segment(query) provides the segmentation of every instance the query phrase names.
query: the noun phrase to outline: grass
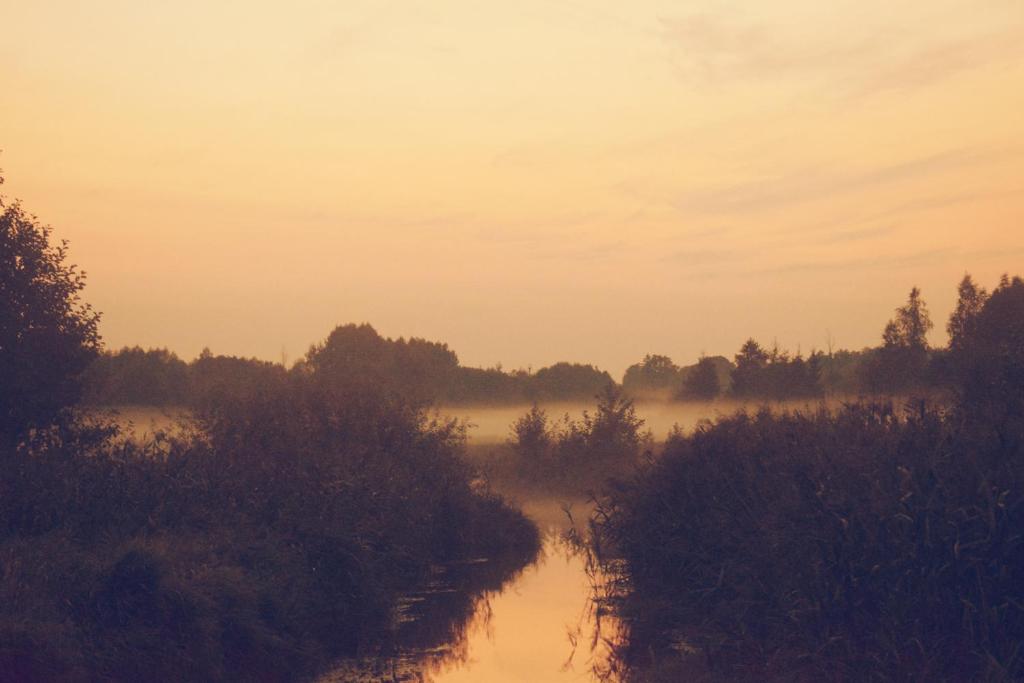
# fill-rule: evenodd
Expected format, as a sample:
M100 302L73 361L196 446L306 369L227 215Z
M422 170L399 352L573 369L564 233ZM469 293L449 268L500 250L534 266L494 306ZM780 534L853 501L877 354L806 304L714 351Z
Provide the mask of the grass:
M539 546L537 530L525 517L481 486L463 458L464 433L457 423L431 422L418 408L380 396L327 396L303 378L287 378L281 385L203 414L194 432L159 437L147 444L112 437L108 429L77 425L0 456L0 681L71 680L296 680L341 657L354 657L372 651L387 638L400 597L428 580L435 565L487 556L509 571L533 558Z
M717 680L1015 680L1024 676L1024 457L1019 436L963 419L958 413L915 405L902 412L885 405L851 405L837 412L739 414L702 425L693 435L671 438L663 455L605 494L595 515L590 550L610 575L609 600L630 626L620 651L619 670L638 680L659 680L651 671L680 665L679 644L697 647Z

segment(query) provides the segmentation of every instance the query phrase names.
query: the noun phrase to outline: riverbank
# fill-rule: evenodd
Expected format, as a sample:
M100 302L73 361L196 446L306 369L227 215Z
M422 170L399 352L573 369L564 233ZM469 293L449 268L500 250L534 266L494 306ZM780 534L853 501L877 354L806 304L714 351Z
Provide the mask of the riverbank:
M310 388L291 384L204 418L200 432L173 434L146 444L77 425L15 451L0 455L0 681L121 681L236 680L289 681L301 678L344 656L358 656L386 639L400 597L425 585L435 566L488 558L496 564L523 565L538 552L538 531L523 515L477 483L462 457L463 433L451 424L433 422L417 409L364 397L326 401L305 394Z

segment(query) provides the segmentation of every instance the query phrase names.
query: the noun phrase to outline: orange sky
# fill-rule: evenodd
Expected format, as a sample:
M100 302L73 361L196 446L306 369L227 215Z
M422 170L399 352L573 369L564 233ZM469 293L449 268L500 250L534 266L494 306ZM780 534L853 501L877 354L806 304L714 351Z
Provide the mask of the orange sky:
M913 284L921 287L936 319L936 344L965 270L990 287L1003 271L1024 272L1024 7L1019 0L764 3L552 0L388 2L93 2L0 0L0 164L7 181L3 189L71 241L73 259L89 272L88 299L104 313L102 331L108 345L168 346L188 359L208 344L215 352L295 359L339 322L369 321L387 336L412 335L447 341L468 365L538 366L564 359L594 362L617 373L650 351L691 363L701 351L731 355L748 335L795 349L825 346L828 331L839 347L876 344L885 321Z

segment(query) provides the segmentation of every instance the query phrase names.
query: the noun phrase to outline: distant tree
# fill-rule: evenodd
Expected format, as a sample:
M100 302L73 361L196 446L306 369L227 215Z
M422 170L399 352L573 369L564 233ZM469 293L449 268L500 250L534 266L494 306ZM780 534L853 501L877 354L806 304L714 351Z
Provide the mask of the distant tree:
M988 423L1000 424L1010 420L1024 420L1024 282L1018 276L1011 279L1004 275L999 285L986 300L979 312L968 326L958 346L952 351L956 364L960 369L960 389L963 394L961 404L966 411Z
M546 412L534 403L530 410L514 422L510 428L511 434L507 442L522 464L527 470L527 475L538 475L548 466L551 452L552 437L548 424L548 418Z
M642 361L629 367L623 376L623 389L634 394L657 392L674 392L678 390L680 378L680 369L668 356L653 354L647 354Z
M99 405L133 405L176 406L187 405L191 399L189 368L187 364L167 349L143 349L139 347L126 347L114 353L103 352L90 366L83 377L84 389L83 402Z
M926 306L917 287L913 287L908 297L907 303L896 311L896 321L900 343L904 346L915 349L924 350L928 349L927 334L933 326Z
M460 366L456 369L445 399L455 403L518 403L524 400L526 385L529 380L529 374L524 372L505 373L500 367L484 368L464 367Z
M354 391L367 391L399 394L418 402L434 400L446 395L455 380L459 365L457 355L444 344L418 339L393 339L382 337L372 326L348 324L336 327L324 342L313 346L302 364L303 371L311 373L323 388L350 393Z
M769 353L764 350L757 341L752 338L746 341L734 358L735 364L732 374L732 392L738 397L742 398L751 397L759 394L763 388L762 371L769 362Z
M570 400L590 398L602 391L609 385L615 385L608 373L588 364L560 362L551 366L538 370L529 381L528 395L532 400Z
M949 335L949 348L954 351L960 349L973 331L977 318L983 308L988 296L986 290L977 286L970 275L966 274L958 286L958 299L956 307L950 317L946 328Z
M867 381L872 390L883 393L897 393L919 387L923 381L928 362L928 349L927 334L933 326L926 306L917 287L912 287L906 305L896 308L896 316L887 323L882 334L883 345L873 353L871 360L866 366Z
M265 393L280 385L288 372L280 364L249 358L213 355L208 348L204 348L201 354L189 366L190 386L189 390L190 404L204 412L213 411L219 404L247 400Z
M18 201L7 202L0 196L0 353L0 440L15 444L29 429L49 426L79 399L81 390L80 376L100 350L98 327L99 314L81 300L80 293L85 285L85 274L74 265L66 263L68 252L67 241L50 244L51 228L40 224L35 216L26 213Z
M695 400L710 401L717 397L721 391L721 386L715 362L710 357L702 356L683 381L677 396L678 398Z
M598 401L594 414L585 412L583 420L589 458L599 460L608 460L629 462L637 457L644 437L640 431L645 421L638 417L632 400L623 395L622 389L609 382L596 397Z

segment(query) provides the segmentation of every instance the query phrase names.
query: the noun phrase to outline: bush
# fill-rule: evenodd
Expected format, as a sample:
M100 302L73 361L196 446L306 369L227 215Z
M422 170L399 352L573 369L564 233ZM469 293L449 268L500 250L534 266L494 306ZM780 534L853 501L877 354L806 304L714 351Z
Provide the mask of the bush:
M290 680L333 657L352 654L379 641L391 627L391 615L399 595L426 580L433 565L486 556L528 561L538 548L537 531L524 517L473 483L473 474L462 459L463 431L459 424L432 420L421 409L377 395L341 396L325 392L312 377L295 372L251 395L230 397L201 415L196 433L139 446L64 427L8 456L9 467L0 472L0 665L24 673L23 680L53 678L122 680ZM31 653L38 647L49 652L44 669Z
M650 435L641 432L644 421L637 416L632 400L625 398L620 388L608 383L597 397L595 412L584 411L581 419L575 420L567 415L557 422L551 422L544 410L535 405L511 425L505 458L500 460L495 474L500 477L512 478L530 486L563 492L583 493L586 489L598 486L614 475L625 473L637 464L642 449L649 445Z
M1024 473L1021 452L1006 452L997 440L959 429L940 411L919 408L900 416L886 406L853 406L833 414L739 415L701 426L692 436L672 438L663 457L603 500L597 519L598 549L626 560L605 565L631 588L622 607L635 623L636 647L647 637L663 646L680 637L703 650L724 676L757 679L774 676L842 680L1001 678L1024 675L1020 646L1024 639Z

